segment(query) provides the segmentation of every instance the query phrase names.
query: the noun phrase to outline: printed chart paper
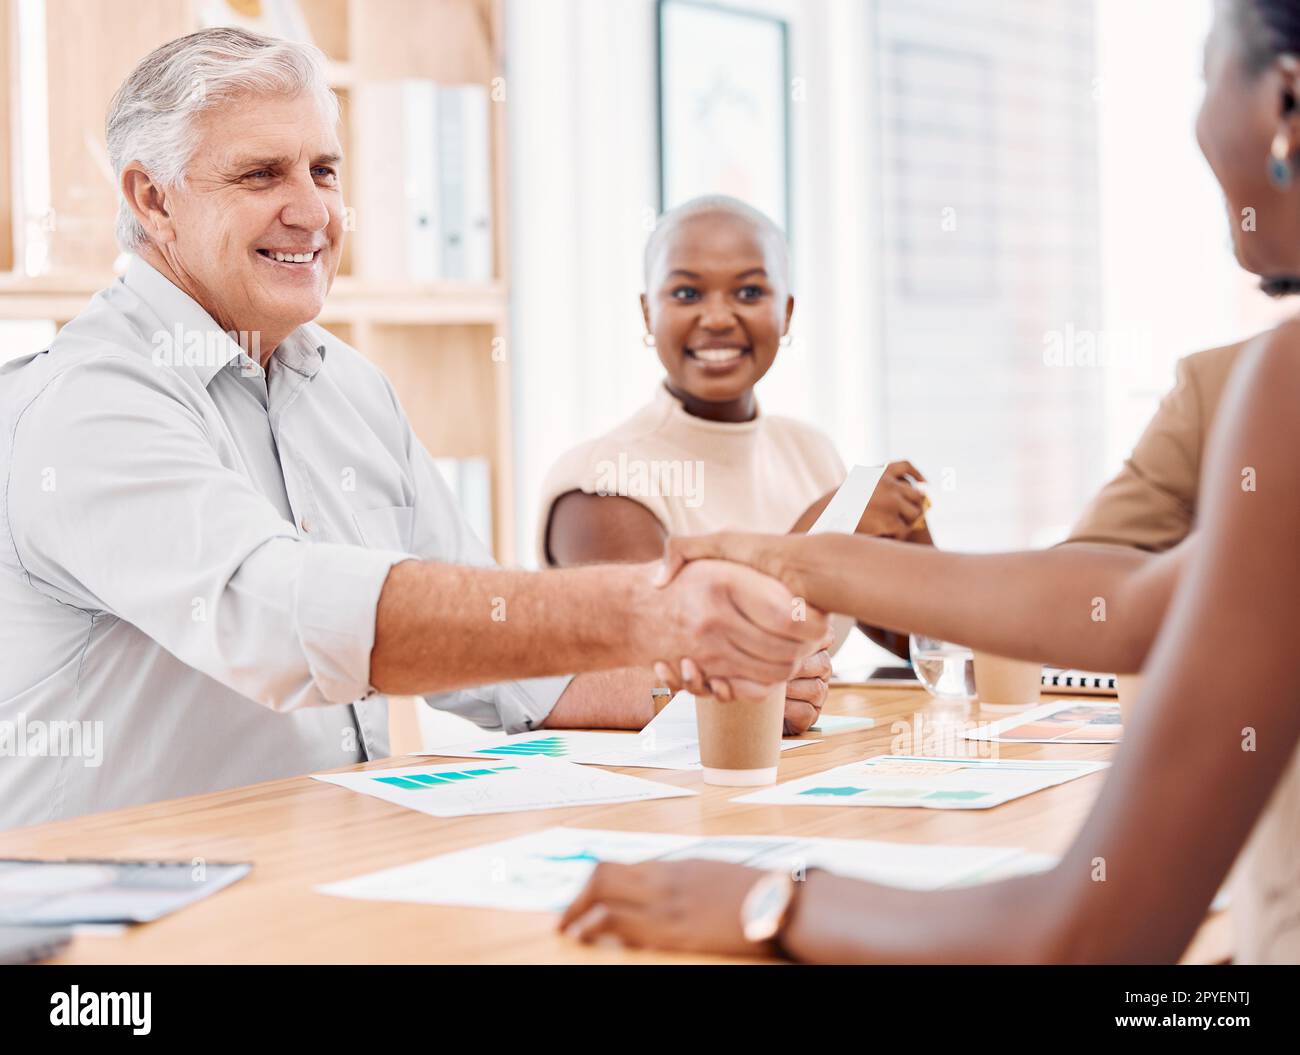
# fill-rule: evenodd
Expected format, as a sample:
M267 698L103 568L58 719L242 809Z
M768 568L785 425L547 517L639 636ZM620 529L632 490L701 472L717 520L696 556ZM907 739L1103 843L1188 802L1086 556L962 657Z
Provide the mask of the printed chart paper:
M886 468L884 465L872 466L854 465L845 480L821 514L810 528L807 534L834 533L853 534L857 527Z
M557 827L317 887L320 892L343 897L531 911L561 911L581 889L598 861L631 862L696 858L722 860L762 869L804 869L815 867L892 886L929 890L970 884L1050 868L1055 859L1013 848L944 846L778 836L696 836Z
M634 734L574 731L539 731L519 734L494 734L468 741L426 750L420 754L504 759L536 757L560 758L573 764L687 770L700 768L698 742L693 739L663 736L652 733Z
M809 728L808 732L829 735L874 727L874 718L822 713L814 724Z
M695 795L693 791L635 777L577 765L559 759L531 757L502 762L440 765L313 775L317 779L431 815L445 817L545 809L594 804L617 803Z
M642 735L653 732L662 737L669 738L699 740L694 697L690 692L680 691L645 727Z
M1117 700L1090 699L1086 700L1059 700L1050 702L965 733L965 739L1000 742L1113 744L1120 740L1122 731L1120 706Z
M429 749L419 753L427 755L505 759L525 757L551 757L585 765L684 770L702 769L692 710L689 736L674 729L671 733L649 726L639 734L610 732L562 731L539 731L517 734L492 734L466 742ZM782 741L782 751L820 742L815 739L790 739Z
M693 743L698 743L698 732L694 695L684 691L678 693L673 699L644 729L642 735L654 734L663 739L689 740ZM828 734L849 731L855 728L868 728L874 725L874 719L867 717L844 716L823 714L816 725L808 731ZM782 750L786 750L806 744L818 742L817 740L791 737L783 739Z
M787 805L827 805L912 807L951 809L987 809L1023 796L1094 772L1108 765L1102 762L1001 760L880 755L739 797L731 801Z

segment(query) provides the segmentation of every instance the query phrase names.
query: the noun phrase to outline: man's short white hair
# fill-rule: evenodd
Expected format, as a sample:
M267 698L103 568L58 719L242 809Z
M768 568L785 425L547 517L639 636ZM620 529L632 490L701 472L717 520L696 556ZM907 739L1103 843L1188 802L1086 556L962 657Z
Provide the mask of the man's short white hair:
M644 281L648 290L656 263L665 241L684 221L696 216L721 214L735 217L750 224L761 242L766 242L773 253L778 272L772 278L788 284L790 280L789 250L785 233L770 217L747 203L731 196L716 194L696 197L664 212L658 219L645 247L643 262L644 268Z
M108 155L118 181L128 163L138 162L154 180L165 186L182 185L187 167L198 146L194 125L200 113L248 93L295 95L305 90L317 96L330 120L338 121L338 102L325 77L324 55L314 45L269 37L231 26L204 29L161 45L139 63L116 92L109 107L106 127ZM147 234L124 199L120 200L115 233L122 248L130 251L148 242Z

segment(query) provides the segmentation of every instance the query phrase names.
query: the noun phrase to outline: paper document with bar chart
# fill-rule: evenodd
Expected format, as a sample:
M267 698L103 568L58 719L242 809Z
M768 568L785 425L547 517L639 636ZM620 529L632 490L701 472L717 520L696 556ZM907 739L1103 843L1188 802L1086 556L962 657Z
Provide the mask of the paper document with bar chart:
M628 802L695 795L692 791L625 774L619 774L554 759L533 757L501 762L413 767L332 774L316 774L313 778L415 810L442 817L560 808L571 806Z

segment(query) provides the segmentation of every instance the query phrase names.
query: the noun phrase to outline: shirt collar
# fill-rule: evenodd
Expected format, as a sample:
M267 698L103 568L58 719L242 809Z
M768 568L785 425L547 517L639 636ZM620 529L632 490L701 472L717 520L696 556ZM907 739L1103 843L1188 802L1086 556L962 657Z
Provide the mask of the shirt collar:
M273 357L286 367L310 379L322 367L326 351L326 343L322 340L317 339L318 334L313 334L305 327L300 326L285 338L278 347Z
M155 361L192 371L204 389L224 366L260 375L262 367L245 354L243 348L192 298L139 256L131 255L122 280L128 289L153 310L165 328L151 336ZM309 378L323 365L324 344L300 326L283 340L273 355L286 367Z

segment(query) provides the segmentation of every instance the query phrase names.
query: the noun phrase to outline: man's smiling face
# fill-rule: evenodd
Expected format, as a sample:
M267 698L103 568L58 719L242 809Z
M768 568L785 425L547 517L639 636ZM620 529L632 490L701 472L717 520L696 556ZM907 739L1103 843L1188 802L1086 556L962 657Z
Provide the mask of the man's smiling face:
M340 177L341 149L333 122L313 95L249 95L203 112L195 123L199 145L189 164L183 186L168 188L166 199L172 235L156 247L186 289L225 330L260 332L263 352L267 355L290 331L319 315L337 270L343 229L343 206Z

